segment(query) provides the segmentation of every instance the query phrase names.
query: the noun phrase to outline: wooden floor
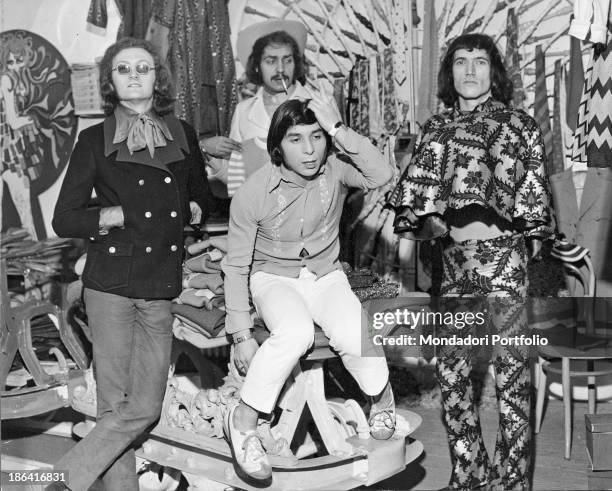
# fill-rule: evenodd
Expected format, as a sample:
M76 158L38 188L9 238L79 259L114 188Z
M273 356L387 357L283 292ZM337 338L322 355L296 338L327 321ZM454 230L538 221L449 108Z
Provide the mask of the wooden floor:
M587 474L588 468L588 458L586 454L584 415L587 411L586 403L574 402L574 435L571 461L563 458L564 441L563 426L563 406L560 400L550 400L543 421L542 432L536 436L536 450L533 486L533 490L588 490ZM424 444L425 452L419 460L400 474L369 488L376 490L437 490L447 485L450 474L450 463L445 432L438 409L418 407L412 409L423 417L423 423L413 435ZM2 451L23 457L53 463L74 443L65 438L42 435L19 436L12 431L3 431ZM492 409L484 409L481 413L481 417L485 439L488 449L492 449L494 442L497 423L497 413ZM612 403L599 403L598 413L612 413Z
M564 460L564 425L562 400L550 399L544 415L541 431L535 438L536 453L534 467L533 490L588 490L587 472L589 468L586 450L584 414L588 411L586 402L575 402L573 416L574 430L571 460ZM450 475L450 458L446 441L446 433L440 417L439 409L419 408L411 408L423 417L423 423L413 436L424 444L425 452L419 462L397 475L371 488L402 490L406 489L423 490L436 490L447 486ZM484 409L481 413L481 420L487 448L492 454L497 428L497 412L492 409ZM612 413L612 402L598 403L597 413Z

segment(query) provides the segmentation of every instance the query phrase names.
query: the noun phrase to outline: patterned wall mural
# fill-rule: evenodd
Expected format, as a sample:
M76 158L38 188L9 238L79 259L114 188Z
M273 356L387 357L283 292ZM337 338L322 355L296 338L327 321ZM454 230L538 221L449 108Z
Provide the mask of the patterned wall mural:
M56 181L68 161L77 132L77 124L72 97L69 66L58 50L45 39L31 32L23 30L11 30L0 33L0 146L2 182L0 188L0 222L3 231L10 227L21 227L27 230L34 240L46 238L46 233L38 197Z

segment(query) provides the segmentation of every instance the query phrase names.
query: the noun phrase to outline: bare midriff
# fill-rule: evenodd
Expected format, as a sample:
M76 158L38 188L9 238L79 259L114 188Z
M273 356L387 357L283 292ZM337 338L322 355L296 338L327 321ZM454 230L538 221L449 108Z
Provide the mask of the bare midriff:
M506 235L512 235L512 230L502 230L495 224L488 225L480 221L475 221L460 227L451 226L449 234L452 239L456 242L461 242L469 240L487 240Z

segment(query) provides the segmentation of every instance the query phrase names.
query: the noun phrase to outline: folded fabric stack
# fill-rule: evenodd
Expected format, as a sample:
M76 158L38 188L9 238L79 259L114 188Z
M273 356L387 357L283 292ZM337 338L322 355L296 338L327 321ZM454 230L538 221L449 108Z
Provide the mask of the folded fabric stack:
M223 331L225 324L225 308L223 282L221 271L221 261L225 254L223 251L226 238L217 238L195 243L188 246L187 251L188 255L183 264L183 292L174 300L171 310L175 317L174 328L174 333L177 338L188 340L193 333L198 333L210 338L223 336ZM211 241L216 244L221 245L221 249L211 245Z
M19 288L14 291L8 291L11 299L11 305L15 306L27 300L32 299L44 300L50 298L51 278L57 274L62 268L62 249L73 245L71 239L51 238L40 241L34 241L25 229L11 228L0 234L0 254L6 261L7 269L6 273L10 276L22 276L24 280L24 289Z
M384 281L380 276L368 269L353 269L349 264L342 262L344 272L347 276L351 288L358 298L362 303L367 300L375 298L393 298L397 296L399 292L399 284Z
M62 249L73 246L70 239L51 238L40 241L34 241L26 230L17 228L11 228L0 234L0 255L6 262L6 270L9 300L11 308L17 308L29 301L50 301L57 303L60 290L56 276L62 268ZM39 360L55 360L55 355L50 353L52 348L58 348L69 356L60 339L58 329L49 315L41 315L32 318L30 322L31 342ZM24 366L21 357L15 357L11 369L16 370Z

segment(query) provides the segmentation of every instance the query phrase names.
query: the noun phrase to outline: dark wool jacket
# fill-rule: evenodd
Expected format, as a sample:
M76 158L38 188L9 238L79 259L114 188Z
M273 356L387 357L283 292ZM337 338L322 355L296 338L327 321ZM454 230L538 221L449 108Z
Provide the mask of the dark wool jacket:
M180 293L183 255L183 227L190 222L191 215L189 201L197 202L206 218L210 196L204 163L194 130L190 126L170 115L164 117L173 137L165 147L157 147L153 159L146 148L130 155L125 142L112 144L116 123L115 116L111 115L103 122L82 131L73 152L54 212L53 227L58 236L80 238L89 240L87 259L83 275L83 286L96 290L134 298L161 299L173 298ZM124 213L124 228L112 228L106 235L99 234L99 220L100 208L121 205ZM94 189L100 206L91 207L90 203Z

